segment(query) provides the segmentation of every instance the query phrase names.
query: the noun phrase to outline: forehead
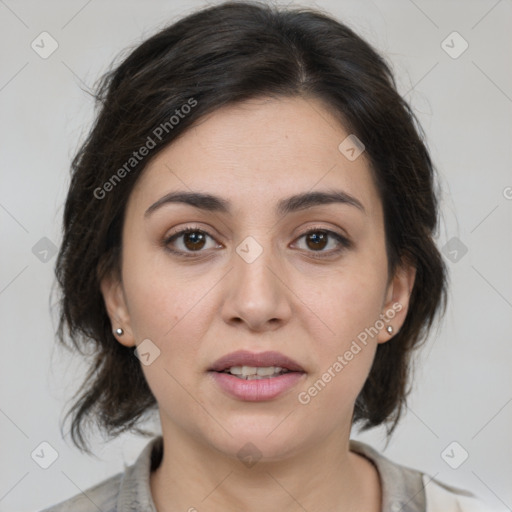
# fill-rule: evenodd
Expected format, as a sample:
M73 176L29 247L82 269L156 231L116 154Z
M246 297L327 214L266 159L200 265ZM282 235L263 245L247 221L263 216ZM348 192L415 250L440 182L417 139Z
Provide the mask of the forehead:
M358 198L371 215L380 202L364 153L352 162L340 151L339 146L350 134L329 112L321 102L313 99L295 98L270 99L262 98L223 107L202 118L157 155L144 171L133 193L141 207L173 190L207 192L227 199L240 206L264 208L286 196L322 189L341 189Z

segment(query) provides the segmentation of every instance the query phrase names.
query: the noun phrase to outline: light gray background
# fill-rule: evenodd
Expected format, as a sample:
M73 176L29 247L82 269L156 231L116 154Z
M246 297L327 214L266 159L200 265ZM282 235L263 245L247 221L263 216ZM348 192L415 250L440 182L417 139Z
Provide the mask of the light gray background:
M448 313L438 332L433 333L420 356L410 408L386 449L382 429L354 437L368 442L397 462L427 471L438 479L470 489L497 506L512 508L512 345L511 341L512 321L512 170L512 75L510 61L510 34L512 30L512 1L466 1L326 1L300 3L321 7L356 29L386 55L396 73L400 92L411 102L426 131L432 155L441 174L443 222L438 242L440 247L455 236L469 249L456 263L447 259L452 281ZM49 297L55 259L49 252L45 263L31 249L45 236L58 246L60 239L60 222L67 185L70 160L93 119L93 100L80 89L90 87L122 49L134 46L162 26L206 3L175 1L113 1L23 2L0 0L0 131L0 217L2 236L0 291L2 354L0 361L0 511L34 511L75 494L130 464L148 440L126 435L108 444L94 443L98 459L86 457L60 436L59 421L84 369L81 361L55 348L55 322L50 314ZM35 463L30 454L44 440L58 451L58 459L45 471ZM455 440L470 454L458 469L451 469L440 454ZM42 31L48 31L60 47L44 60L30 46ZM467 50L455 60L440 45L455 30L470 44ZM447 43L456 51L462 42L452 37ZM456 448L451 459L460 457L460 448Z

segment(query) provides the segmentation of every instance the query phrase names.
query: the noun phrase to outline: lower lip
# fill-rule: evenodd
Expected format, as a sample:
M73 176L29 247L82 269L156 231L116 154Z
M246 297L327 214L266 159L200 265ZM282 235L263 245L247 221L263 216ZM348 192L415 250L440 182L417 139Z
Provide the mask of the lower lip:
M275 377L261 379L245 380L224 372L218 372L212 371L211 373L215 381L225 393L235 398L246 401L264 401L273 399L294 387L306 374L301 372L289 372L279 376Z

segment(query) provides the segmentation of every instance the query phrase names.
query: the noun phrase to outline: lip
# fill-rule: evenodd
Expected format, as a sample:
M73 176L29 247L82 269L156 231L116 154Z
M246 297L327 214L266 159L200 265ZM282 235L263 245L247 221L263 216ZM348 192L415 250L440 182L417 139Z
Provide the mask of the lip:
M245 401L266 401L274 399L292 388L305 377L306 373L299 363L279 352L271 351L256 353L244 350L240 350L226 355L217 360L209 370L215 383L227 394L233 398ZM287 373L278 376L259 379L245 380L222 371L233 366L241 366L264 367L277 366L287 369Z
M305 370L295 361L289 357L275 351L269 351L256 353L244 350L240 350L226 355L217 360L209 369L208 371L221 372L228 368L235 366L269 367L274 366L278 366L286 369L292 372L305 372Z
M292 371L278 376L260 379L248 380L239 378L227 373L211 371L210 374L217 385L228 395L233 398L244 401L255 402L268 401L274 399L293 388L297 384L305 377L305 373Z

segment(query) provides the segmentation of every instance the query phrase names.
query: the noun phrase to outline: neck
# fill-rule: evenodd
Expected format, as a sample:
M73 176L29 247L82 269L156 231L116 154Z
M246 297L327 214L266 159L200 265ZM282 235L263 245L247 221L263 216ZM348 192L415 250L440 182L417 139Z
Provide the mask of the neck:
M160 465L151 475L151 490L158 512L172 512L178 510L194 512L208 511L242 510L246 512L259 512L263 509L278 510L285 512L322 512L334 510L379 512L381 504L381 490L378 474L372 463L365 458L349 451L349 431L341 439L338 432L309 447L284 458L276 460L261 459L254 463L247 461L246 465L238 457L227 455L208 445L202 444L189 433L175 428L163 428L163 456Z

